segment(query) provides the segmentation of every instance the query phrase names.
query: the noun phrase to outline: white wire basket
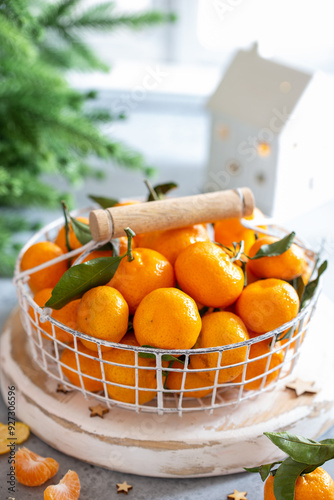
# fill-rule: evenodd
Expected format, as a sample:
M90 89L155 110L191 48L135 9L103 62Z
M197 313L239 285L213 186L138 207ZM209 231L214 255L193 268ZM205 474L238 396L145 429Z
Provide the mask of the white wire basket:
M211 412L218 408L227 407L234 407L249 399L271 390L291 375L300 355L303 343L315 310L320 291L319 289L293 320L272 331L239 343L203 349L167 350L140 347L101 340L72 329L61 323L50 316L50 310L40 308L35 302L27 284L28 280L26 273L20 273L20 260L27 248L38 241L54 240L56 232L64 224L61 218L42 229L31 238L22 250L16 265L14 280L17 291L22 323L28 337L32 357L49 377L62 385L68 390L79 390L86 399L94 398L108 407L115 405L129 410L162 414L201 411ZM215 354L217 363L214 367L195 370L188 367L192 356ZM226 351L242 349L244 353L243 361L227 365L220 365ZM131 361L124 363L108 360L104 352L106 348L131 354ZM268 350L255 358L251 356L251 347L264 341L270 345ZM221 374L238 367L240 371L239 376L230 382L220 382ZM57 331L65 332L73 337L73 342L69 345L57 339ZM86 249L81 259L98 245L93 243L66 255L65 259ZM70 366L62 361L62 354L66 348L71 354L76 366ZM96 351L82 351L80 340L85 340L95 343ZM199 386L192 386L191 381L194 374L199 375L204 382ZM116 370L121 374L126 372L126 382L120 377L113 378L107 374ZM261 364L261 369L251 377L247 370L251 373L253 363ZM177 388L169 389L171 374L178 379ZM315 261L316 254L304 246L309 261ZM95 365L95 376L86 371L87 362ZM183 366L170 360L169 356L178 357ZM276 341L287 332L288 335L282 343ZM282 229L273 227L270 232L282 233ZM150 384L141 382L150 379ZM74 213L76 217L83 211ZM199 393L203 397L196 397Z

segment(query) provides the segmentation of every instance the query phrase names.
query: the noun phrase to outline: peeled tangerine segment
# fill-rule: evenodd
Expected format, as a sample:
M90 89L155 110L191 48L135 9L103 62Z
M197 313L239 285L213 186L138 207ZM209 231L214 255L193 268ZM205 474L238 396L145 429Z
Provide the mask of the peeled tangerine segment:
M25 424L21 422L15 422L15 425L6 425L0 422L0 454L4 454L9 452L10 448L8 445L10 442L15 440L15 445L20 444L26 441L30 434L30 428Z
M57 485L52 485L48 486L44 492L44 500L78 500L80 495L80 481L78 476L76 472L69 470Z

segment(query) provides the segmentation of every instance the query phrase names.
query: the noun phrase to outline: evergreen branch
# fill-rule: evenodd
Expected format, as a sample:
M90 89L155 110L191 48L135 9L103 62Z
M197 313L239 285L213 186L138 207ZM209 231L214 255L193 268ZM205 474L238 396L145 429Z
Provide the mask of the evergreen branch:
M13 57L17 56L26 58L31 59L36 57L37 53L36 49L15 25L15 24L7 19L0 10L0 53L1 59L6 55Z
M100 14L98 8L109 4L102 4L102 5L91 8L79 18L71 21L69 27L86 28L104 30L111 30L120 27L128 27L132 29L141 29L155 25L162 24L168 22L174 22L177 17L173 14L156 11L153 10L142 13L129 15L122 15L110 17L103 15L103 9L101 9L102 16Z
M44 28L53 27L56 21L63 16L69 16L74 8L82 1L80 0L61 0L55 3L50 3L45 6L44 9L38 17L38 21Z

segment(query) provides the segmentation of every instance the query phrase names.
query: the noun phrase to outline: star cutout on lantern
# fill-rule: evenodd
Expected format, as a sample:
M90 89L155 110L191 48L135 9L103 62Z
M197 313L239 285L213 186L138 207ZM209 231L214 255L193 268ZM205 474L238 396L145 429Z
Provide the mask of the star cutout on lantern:
M99 416L100 418L104 418L104 414L108 413L109 411L110 410L106 407L100 404L94 407L89 407L89 409L91 412L90 417L92 417Z
M318 392L318 388L314 387L314 382L310 382L304 381L298 378L297 379L289 384L286 384L285 388L291 389L295 391L297 397L298 397L305 393L312 393L314 394Z
M123 493L128 494L128 491L133 488L130 484L129 486L126 481L125 482L116 484L117 488L117 493Z
M70 392L72 392L72 390L71 389L67 389L65 385L61 383L58 383L56 391L58 394L58 392L62 392L62 393L66 394Z
M239 500L247 500L247 496L246 498L247 492L240 492L236 490L234 490L234 493L227 496L229 497L226 498L230 499Z

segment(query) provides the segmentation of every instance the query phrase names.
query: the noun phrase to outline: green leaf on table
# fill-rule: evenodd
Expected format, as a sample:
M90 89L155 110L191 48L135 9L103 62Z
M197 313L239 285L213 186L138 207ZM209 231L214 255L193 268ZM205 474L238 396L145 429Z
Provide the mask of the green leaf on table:
M317 277L306 285L302 298L301 303L301 308L303 308L306 302L312 298L318 286L321 275L326 271L328 264L327 260L326 260L322 262L317 271Z
M269 464L265 464L257 467L251 468L244 468L247 472L254 473L260 473L261 478L263 482L266 480L270 473L273 468L274 467L282 463L282 461L277 461Z
M295 496L295 484L300 474L304 472L307 467L307 464L297 462L289 457L285 460L284 460L277 470L275 475L273 488L276 500L294 500Z
M329 460L334 458L334 439L330 439L320 442L305 438L301 436L290 434L286 432L280 432L278 433L264 433L272 442L295 461L309 465L321 464Z
M270 244L266 244L262 245L254 257L248 257L252 260L254 260L265 257L271 257L278 256L282 254L290 248L293 242L295 236L295 232L291 232L290 234L279 240L275 242Z
M116 257L102 257L77 265L73 266L66 271L52 291L52 295L45 305L45 307L49 307L57 310L60 309L73 300L81 298L83 294L92 288L104 285L109 282L114 275L121 261L124 256Z
M173 182L169 182L167 183L161 184L154 186L153 185L153 189L160 200L165 198L165 195L171 191L179 186L175 183ZM150 193L147 199L147 201L154 201L154 196Z
M102 197L93 195L89 195L89 198L97 203L104 209L110 208L114 206L118 203L119 203L119 200L111 198L106 197Z
M81 244L84 245L89 242L92 241L92 237L89 225L81 221L80 221L73 217L70 217L73 230L76 237Z

